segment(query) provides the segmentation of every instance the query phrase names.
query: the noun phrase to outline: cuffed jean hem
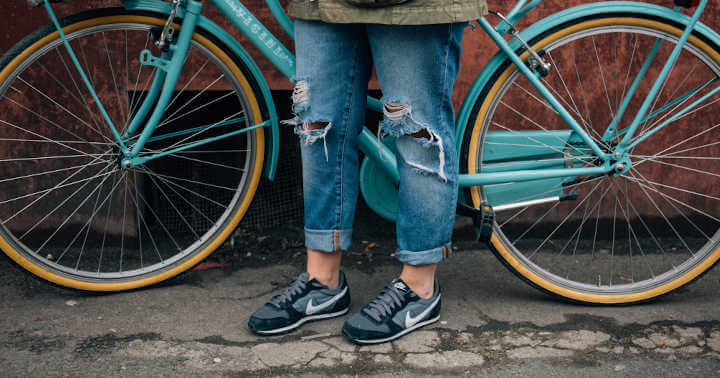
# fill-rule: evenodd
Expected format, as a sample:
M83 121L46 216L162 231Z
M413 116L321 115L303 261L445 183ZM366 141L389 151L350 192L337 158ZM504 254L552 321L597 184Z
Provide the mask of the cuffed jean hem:
M395 252L395 256L400 262L404 264L416 266L436 264L449 257L452 253L452 248L451 243L448 243L436 248L428 250L415 252L403 250L399 250Z
M352 237L352 229L340 230L315 230L305 229L305 244L306 248L317 251L330 253L338 251L343 251L350 248Z

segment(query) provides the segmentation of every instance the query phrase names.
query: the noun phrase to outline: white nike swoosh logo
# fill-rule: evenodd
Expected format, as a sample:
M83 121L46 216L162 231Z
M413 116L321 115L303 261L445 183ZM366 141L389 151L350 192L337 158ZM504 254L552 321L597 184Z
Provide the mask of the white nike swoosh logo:
M333 305L345 295L348 289L347 285L343 290L343 291L338 294L329 300L321 304L317 305L318 306L313 305L313 300L312 298L308 301L307 306L305 311L306 315L311 315L328 308Z
M421 320L427 316L430 311L436 306L440 299L440 295L438 295L437 299L426 309L421 313L415 317L410 316L410 311L406 312L405 323L405 328L409 328L417 324Z

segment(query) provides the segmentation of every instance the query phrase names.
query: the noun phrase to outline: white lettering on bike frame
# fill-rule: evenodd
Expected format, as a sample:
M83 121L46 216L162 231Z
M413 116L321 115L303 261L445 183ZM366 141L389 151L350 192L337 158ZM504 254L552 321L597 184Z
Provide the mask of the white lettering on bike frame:
M250 32L256 36L276 57L288 63L290 67L294 67L294 62L282 46L282 44L273 37L254 16L238 6L234 0L224 0L227 5L232 9L237 18L241 19L243 24L249 27Z

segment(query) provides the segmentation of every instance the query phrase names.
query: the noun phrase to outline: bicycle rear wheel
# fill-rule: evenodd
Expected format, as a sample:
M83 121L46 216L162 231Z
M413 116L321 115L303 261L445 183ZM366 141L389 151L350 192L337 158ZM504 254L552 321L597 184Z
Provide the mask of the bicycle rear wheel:
M264 133L262 128L176 152L130 169L120 168L121 154L109 129L80 78L54 28L46 26L19 43L0 62L0 248L23 268L53 283L82 290L111 291L131 289L157 283L191 268L220 246L239 223L250 204L261 176L264 154ZM246 68L207 33L196 31L175 92L162 121L140 155L148 156L263 122L251 74L246 76ZM139 63L140 50L150 49L156 57L161 53L154 47L151 30L165 23L163 16L115 9L105 9L72 16L60 21L72 47L115 125L123 132L144 99L157 70Z
M720 256L720 165L716 164L720 157L720 96L716 96L637 146L630 154L633 169L621 175L583 176L468 188L466 195L476 207L485 201L498 208L491 247L510 270L539 289L571 301L587 303L622 304L649 300L685 285L712 267ZM553 69L543 82L596 142L608 152L620 140L684 29L669 21L633 15L597 15L561 25L530 42L536 50L544 50ZM524 169L548 169L597 165L588 147L575 135L515 67L508 63L498 70L474 108L463 146L464 163L469 173ZM636 136L640 136L714 88L720 75L720 50L700 34L693 34L649 113L653 116L642 124ZM654 43L658 39L663 41L655 61L639 87L616 131L603 140L606 130Z

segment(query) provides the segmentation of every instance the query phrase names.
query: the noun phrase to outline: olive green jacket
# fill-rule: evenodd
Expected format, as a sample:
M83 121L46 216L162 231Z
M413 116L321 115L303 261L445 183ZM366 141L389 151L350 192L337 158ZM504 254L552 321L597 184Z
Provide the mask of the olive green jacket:
M309 20L319 20L331 23L367 23L405 25L415 25L449 23L474 20L488 13L486 0L413 0L406 3L382 8L365 8L352 6L344 0L291 0L288 9L288 14L292 17Z

